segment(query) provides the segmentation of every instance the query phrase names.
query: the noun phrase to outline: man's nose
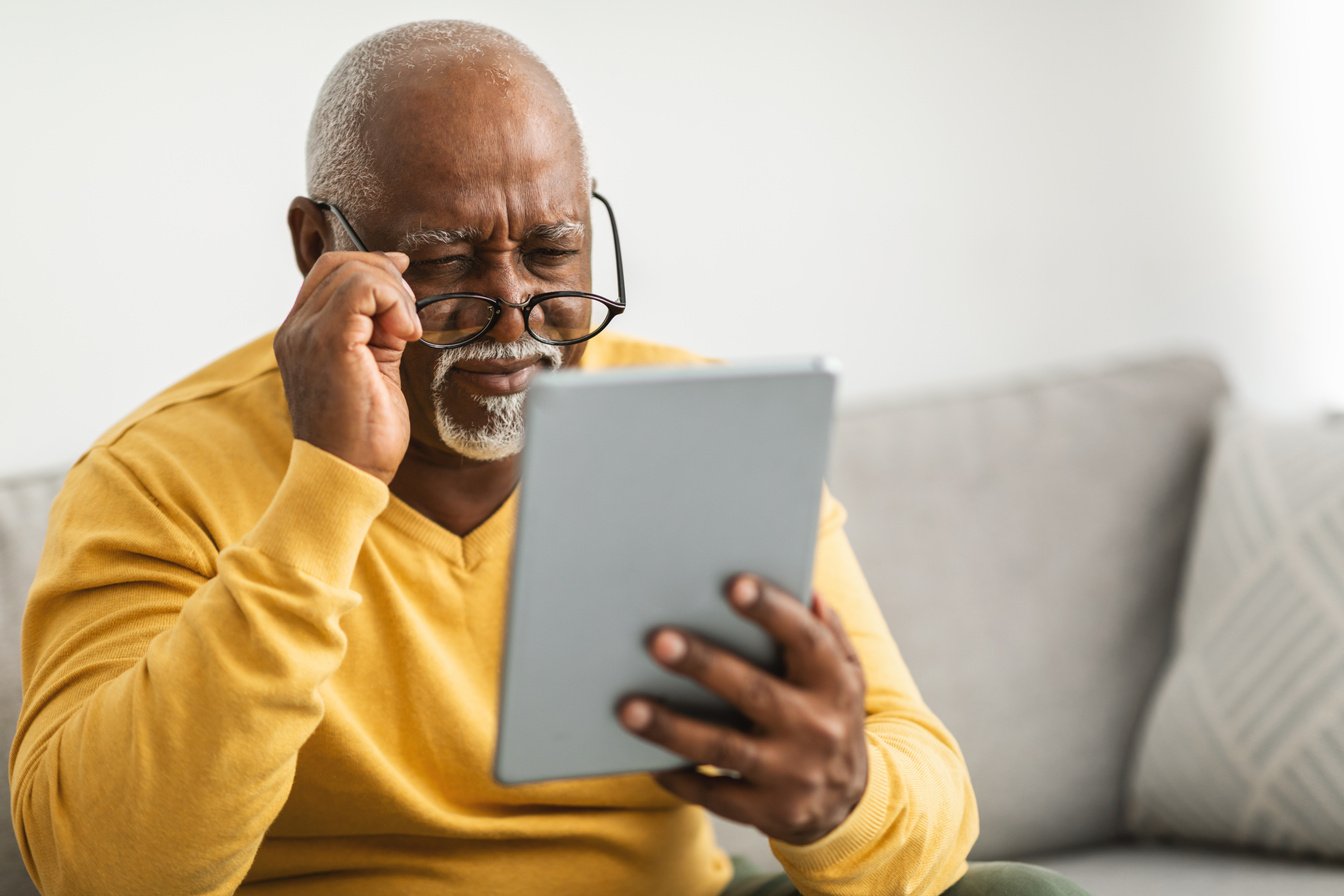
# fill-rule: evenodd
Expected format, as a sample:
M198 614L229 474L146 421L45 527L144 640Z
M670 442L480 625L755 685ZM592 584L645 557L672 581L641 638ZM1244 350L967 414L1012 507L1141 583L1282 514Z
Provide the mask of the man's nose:
M488 337L500 343L512 342L522 337L526 332L524 307L531 294L524 279L512 264L505 263L491 269L482 286L482 292L503 302L500 314L490 331Z
M524 296L519 301L505 300L500 313L489 333L489 337L500 343L507 343L520 339L526 332L525 315L526 311L525 307L528 297Z

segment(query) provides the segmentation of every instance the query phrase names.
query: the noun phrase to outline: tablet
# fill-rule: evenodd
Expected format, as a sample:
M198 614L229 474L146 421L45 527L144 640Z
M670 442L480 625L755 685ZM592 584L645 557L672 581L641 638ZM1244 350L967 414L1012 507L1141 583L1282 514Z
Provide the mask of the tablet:
M754 572L808 600L838 367L826 358L787 363L557 372L539 376L528 389L516 542L512 559L494 773L505 784L683 767L686 760L627 733L617 721L616 706L628 695L643 693L696 716L732 721L730 707L698 686L660 669L645 648L652 631L669 624L696 632L767 668L777 665L773 642L762 630L737 615L724 598L724 585L736 572Z

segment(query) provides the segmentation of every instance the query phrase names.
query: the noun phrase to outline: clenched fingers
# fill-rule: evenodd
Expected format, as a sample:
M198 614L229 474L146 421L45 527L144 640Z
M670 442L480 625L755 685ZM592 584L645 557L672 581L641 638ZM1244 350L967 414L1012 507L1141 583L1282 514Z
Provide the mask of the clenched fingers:
M293 319L328 314L369 317L386 334L407 342L420 338L421 330L415 307L415 295L401 275L408 263L408 257L400 253L327 252L321 255L304 281L289 317ZM368 331L368 338L375 338L375 328Z

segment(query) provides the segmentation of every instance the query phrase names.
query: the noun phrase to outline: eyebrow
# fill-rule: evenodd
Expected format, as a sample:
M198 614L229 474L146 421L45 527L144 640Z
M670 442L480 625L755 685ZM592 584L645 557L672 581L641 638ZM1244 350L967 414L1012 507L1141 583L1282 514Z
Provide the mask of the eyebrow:
M536 239L555 242L563 241L571 237L582 236L585 231L584 225L577 221L563 221L554 223L538 225L531 228L524 234L524 241L531 239Z
M450 229L425 229L408 232L398 240L396 251L406 253L433 246L445 246L469 242L479 242L485 238L480 228L470 227L461 227ZM561 221L533 226L523 235L523 242L530 240L540 240L552 242L561 242L572 237L584 235L585 226L579 221Z
M454 245L458 243L479 241L484 237L480 228L468 227L450 229L426 229L409 232L401 237L395 251L408 252L432 246Z

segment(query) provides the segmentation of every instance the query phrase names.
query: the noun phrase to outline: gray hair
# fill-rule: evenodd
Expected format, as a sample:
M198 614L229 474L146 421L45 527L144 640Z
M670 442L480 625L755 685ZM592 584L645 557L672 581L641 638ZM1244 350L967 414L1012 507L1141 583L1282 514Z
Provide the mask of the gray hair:
M508 82L513 74L505 60L513 57L534 65L550 78L563 98L570 118L574 119L572 106L551 72L532 51L514 37L498 29L467 21L433 20L400 25L374 35L355 45L340 59L321 87L307 137L306 162L309 196L337 204L352 216L377 208L382 198L382 187L375 173L364 124L383 76L421 67L423 74L433 70L437 61L486 70L496 81ZM576 121L584 184L589 182L588 156ZM428 63L414 51L426 47L435 49L434 60Z

